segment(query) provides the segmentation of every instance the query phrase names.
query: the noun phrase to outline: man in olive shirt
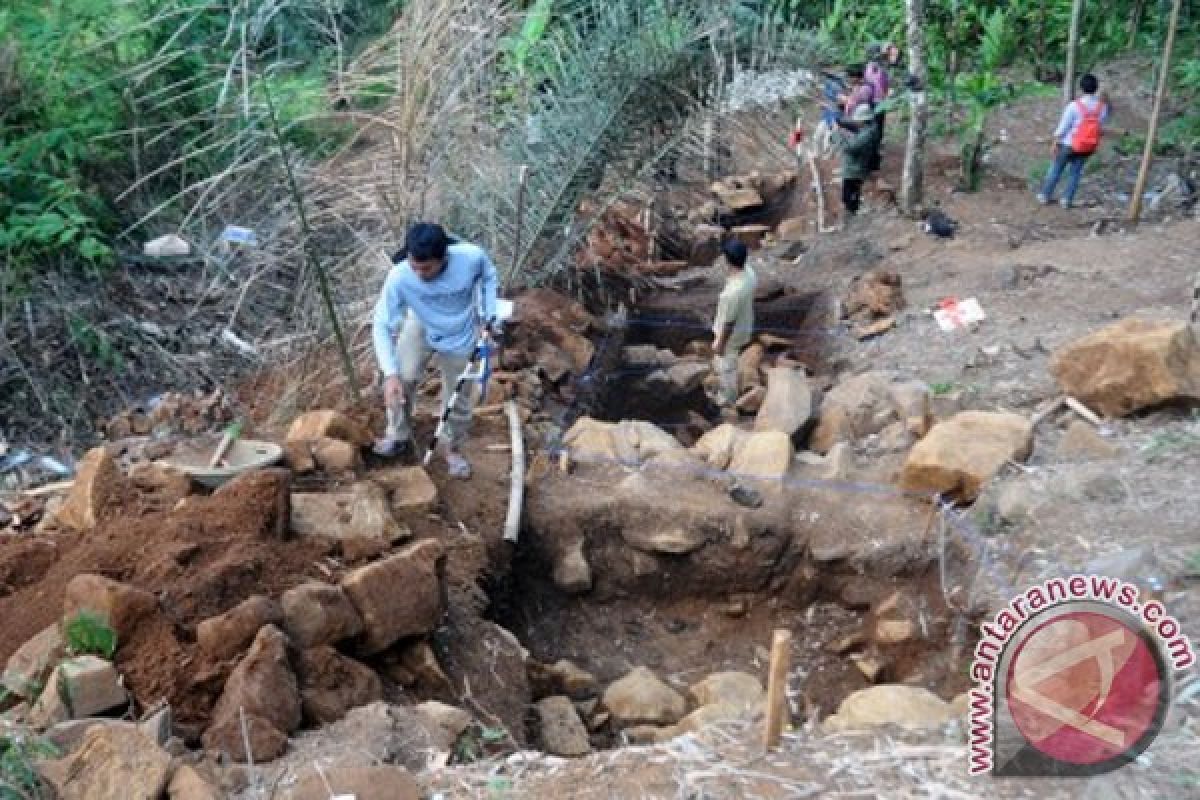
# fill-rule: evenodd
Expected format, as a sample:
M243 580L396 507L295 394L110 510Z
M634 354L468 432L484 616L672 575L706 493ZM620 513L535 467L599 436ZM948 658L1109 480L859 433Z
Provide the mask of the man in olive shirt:
M713 347L716 371L719 379L718 402L723 411L733 411L738 397L738 361L740 353L752 338L754 323L753 302L757 276L746 264L748 253L746 245L739 240L729 240L723 246L723 253L730 272L719 297L713 329L715 337Z

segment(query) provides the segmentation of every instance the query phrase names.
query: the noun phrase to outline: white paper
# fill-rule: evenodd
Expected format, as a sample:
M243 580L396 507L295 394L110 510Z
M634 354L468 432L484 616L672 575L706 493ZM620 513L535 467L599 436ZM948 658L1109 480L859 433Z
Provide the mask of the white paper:
M986 316L976 298L972 297L944 308L934 311L934 316L943 331L953 331L985 320Z

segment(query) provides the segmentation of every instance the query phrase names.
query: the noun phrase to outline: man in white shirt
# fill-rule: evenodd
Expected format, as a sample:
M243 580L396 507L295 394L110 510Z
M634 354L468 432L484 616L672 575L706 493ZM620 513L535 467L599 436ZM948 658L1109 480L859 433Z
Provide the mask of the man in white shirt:
M715 366L719 382L718 403L726 413L733 412L738 396L738 362L741 351L752 339L754 324L753 302L757 281L754 271L746 265L748 254L747 246L739 240L729 240L722 246L729 273L719 298L713 327Z
M411 414L417 385L431 356L441 372L443 412L481 337L487 337L496 320L498 275L487 253L476 245L451 240L440 225L420 222L409 230L402 256L398 256L385 281L374 312L373 338L376 355L383 376L388 422L386 437L376 442L375 451L380 456L395 456L412 443ZM463 390L447 416L445 458L450 476L470 478L471 468L461 451L471 420L471 392ZM397 350L396 337L398 329L400 345Z

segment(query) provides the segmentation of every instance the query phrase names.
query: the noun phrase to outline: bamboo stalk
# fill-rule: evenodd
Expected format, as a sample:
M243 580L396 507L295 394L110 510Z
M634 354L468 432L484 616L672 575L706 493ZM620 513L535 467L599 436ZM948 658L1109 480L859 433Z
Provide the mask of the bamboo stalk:
M1130 206L1129 219L1136 224L1140 219L1142 200L1149 174L1162 106L1170 73L1171 57L1181 8L1182 0L1174 0L1166 42L1164 47L1157 91L1147 133L1145 147Z
M790 664L792 633L786 629L775 629L773 637L770 659L764 744L767 751L772 750L779 745L782 733L786 700L785 691Z
M340 323L325 270L312 248L311 233L303 200L286 149L269 87L264 80L263 87L274 137L287 177L290 189L300 221L306 258L316 273L320 292L335 335L344 369L355 403L361 403L361 394L353 364Z
M525 449L521 422L516 403L510 400L504 403L509 425L512 453L512 466L509 501L504 532L504 540L515 543L518 539L524 492L525 462Z

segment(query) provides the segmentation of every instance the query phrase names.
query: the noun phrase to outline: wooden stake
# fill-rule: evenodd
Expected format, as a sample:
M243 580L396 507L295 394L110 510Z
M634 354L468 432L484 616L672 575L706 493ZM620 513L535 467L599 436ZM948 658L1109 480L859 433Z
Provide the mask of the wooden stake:
M1035 412L1031 418L1031 425L1035 428L1042 422L1061 408L1066 401L1065 397L1060 396L1041 409Z
M785 690L790 666L792 635L791 631L786 629L778 629L774 630L770 659L767 699L767 709L764 746L768 751L778 747L781 738L786 708Z
M510 494L504 532L504 540L515 543L518 539L523 499L525 471L525 449L521 422L516 403L510 400L505 405L509 425L512 453L512 467L510 483Z
M813 178L812 188L816 198L818 223L818 231L825 234L827 231L825 224L825 209L823 189L819 171L814 154L810 151L807 155L807 161ZM816 147L815 141L812 147Z
M1140 216L1143 196L1147 181L1155 143L1162 105L1165 97L1167 84L1171 69L1171 60L1174 41L1181 8L1182 0L1174 0L1166 42L1164 46L1158 86L1146 138L1145 149L1133 192L1129 213L1130 222L1138 223Z
M1069 407L1087 421L1097 427L1101 427L1105 424L1102 419L1090 409L1082 403L1073 397L1066 397L1063 402Z

